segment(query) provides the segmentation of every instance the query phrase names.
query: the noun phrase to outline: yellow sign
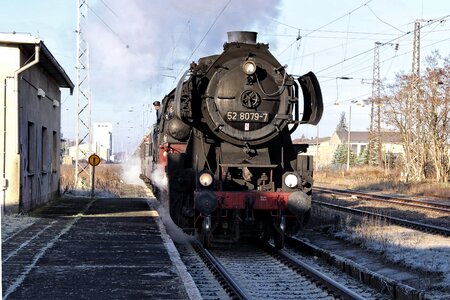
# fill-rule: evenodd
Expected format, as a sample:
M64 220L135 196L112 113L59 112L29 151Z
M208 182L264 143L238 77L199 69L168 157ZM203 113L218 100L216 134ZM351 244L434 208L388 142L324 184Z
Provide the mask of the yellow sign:
M90 165L95 167L95 166L99 165L101 160L99 156L97 154L94 154L90 155L88 160Z

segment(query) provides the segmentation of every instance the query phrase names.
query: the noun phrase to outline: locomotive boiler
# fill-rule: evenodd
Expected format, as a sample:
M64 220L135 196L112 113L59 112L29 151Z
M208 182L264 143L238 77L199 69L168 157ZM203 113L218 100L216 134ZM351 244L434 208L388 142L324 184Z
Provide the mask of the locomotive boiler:
M165 195L172 220L185 231L197 235L206 247L213 241L236 241L240 238L249 235L268 239L273 238L276 247L283 248L285 234L294 234L304 225L310 215L313 180L313 156L306 155L307 145L292 144L291 134L302 124L317 125L322 116L323 106L320 87L315 75L311 72L297 78L287 73L287 66L281 65L269 50L268 44L256 43L256 32L229 32L222 54L203 57L192 63L175 88L161 101L156 125L150 130L143 155L144 168L148 178L150 175L148 169L163 168L167 181L167 189L157 191Z

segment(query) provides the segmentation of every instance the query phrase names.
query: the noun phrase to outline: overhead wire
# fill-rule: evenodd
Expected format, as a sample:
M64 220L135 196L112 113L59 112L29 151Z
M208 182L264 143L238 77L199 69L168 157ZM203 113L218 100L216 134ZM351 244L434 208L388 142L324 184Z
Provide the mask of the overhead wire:
M315 32L322 29L322 28L326 27L331 24L343 18L348 15L349 15L354 12L365 6L369 3L373 1L371 0L369 0L360 6L347 13L342 16L335 19L320 27L316 29L305 35L305 37L306 37L314 32Z
M349 34L364 35L381 35L392 36L396 36L399 34L393 33L377 32L373 32L353 31L348 31ZM296 37L299 35L297 34L282 34L262 33L259 35L266 36L270 36L289 37ZM347 31L337 30L314 30L315 32L322 33L332 33L343 34L347 34ZM312 29L301 29L302 32L314 31ZM297 30L301 30L298 28L296 28L292 26L289 26ZM308 37L312 37L309 34ZM283 25L285 24L281 23L279 23ZM290 25L286 25L284 26L288 26Z
M107 9L113 14L117 17L119 17L115 12L115 11L111 9L112 8L103 1L105 0L100 0Z
M361 65L361 62L366 63L370 61L371 62L371 61L367 56L363 56L357 61L353 61L352 63L348 64L346 68L345 69L346 72L350 72L351 68L356 67ZM358 71L352 71L352 74L356 74L354 73L357 72L363 71L374 67L372 63L369 63L371 64L367 66L357 70ZM395 44L399 44L401 41L406 40L408 36L406 35L401 38L397 39ZM391 44L393 43L386 42L382 44ZM368 55L372 55L372 53L368 53ZM382 52L385 51L382 47ZM383 63L383 62L384 61L380 62ZM335 73L338 71L334 72Z
M371 91L370 93L366 93L346 99L341 101L337 104L335 102L325 105L325 107L329 107L339 105L362 98L367 97L371 95Z
M380 65L405 55L411 54L412 50L409 50L399 54L397 53L394 55L384 60L380 61ZM322 83L331 82L329 81L334 81L336 77L334 76L330 76L322 75L317 77L322 78L330 78L320 82ZM357 74L368 69L370 69L374 67L371 65L369 65L364 67L363 68L352 71L352 74ZM420 47L422 48L426 48L442 42L445 42L450 41L450 37L438 41L434 43L424 46ZM356 78L352 76L354 80L355 79L363 79L361 78Z
M106 23L93 9L93 8L88 5L89 6L87 6L90 11L102 22L104 26L108 28L120 41L124 44L126 48L128 48L130 47L129 44L126 43L119 34Z
M183 37L185 36L185 32L188 31L190 37L190 24L191 18L189 18L189 19L187 22L185 27L174 44L174 45L172 49L172 64L171 71L174 68L173 63L175 55L175 50L177 49L178 45ZM176 78L175 75L174 77Z
M228 0L228 1L224 6L219 13L215 18L213 22L210 26L207 31L194 49L186 61L180 69L180 70L176 76L177 79L183 71L186 66L190 61L192 57L198 49L214 26L220 17L229 5L230 4L232 0Z
M353 59L369 52L373 51L373 47L369 49L356 54L349 58L338 62L331 65L316 72L317 73L319 73L327 70L346 62L347 61ZM450 14L446 16L433 20L429 20L427 24L421 27L422 28L429 26L437 22L440 22L450 17ZM409 31L405 33L396 38L389 40L387 43L393 42L398 39L409 35L413 33L413 31Z
M387 63L385 62L391 61L391 67L392 65L392 61L397 58L411 53L413 51L411 50L398 54L397 52L391 57L380 62L382 64ZM373 67L374 66L370 65L360 69L352 71L352 74L356 74L362 71L364 71ZM450 41L450 38L446 38L436 42L422 47L423 48L429 47L438 43L449 41ZM321 81L323 85L323 83L329 82L333 80L334 81L336 77L330 76L329 75L329 79ZM341 101L338 102L341 103L347 102L365 95L370 95L370 93L363 95L353 98ZM335 104L333 103L326 106L331 106ZM322 75L317 77L328 77ZM357 78L353 77L353 79L360 79L362 78ZM438 21L439 20L434 20L433 23ZM436 26L435 27L429 32L432 32ZM431 23L427 25L431 25L432 23ZM441 21L438 22L442 22L442 19ZM355 66L354 64L353 67Z
M346 39L344 53L344 61L347 61L346 54L347 56L348 42L351 39L356 39L348 36L350 33L363 34L360 32L349 31L349 27L350 19L351 14L361 8L368 5L371 1L367 1L367 2L340 17L337 18L320 27L316 29L311 31L303 36L302 38L306 37L315 38L336 38L334 37L327 37L319 36L321 37L311 36L312 32L337 32L330 30L323 30L321 29L336 21L341 19L346 16L350 17L347 23L347 31L339 31L339 33L346 33ZM272 20L279 23L285 26L299 30L301 30L295 27L277 20ZM279 53L279 55L283 54L287 49L291 48L294 43L299 39L297 38L294 42L290 44L287 48ZM378 35L384 34L385 35L391 35L393 34L381 33L375 33ZM364 38L358 37L357 40L366 39L370 38ZM296 61L296 58L291 57L290 61L291 60ZM341 44L334 47L334 48L341 47ZM302 55L302 63L304 57ZM376 15L373 11L372 11L373 14ZM368 52L370 51L372 50L368 50Z
M402 30L401 30L398 28L383 20L379 17L378 16L372 9L369 5L366 4L366 6L379 21L391 27L392 28L397 30L403 33L406 33Z
M355 61L354 60L351 64L347 65L342 69L338 71L334 72L335 73L339 72L339 74L346 74L350 73L355 74L355 71L351 71L351 69L359 66L363 64L365 64L369 61L371 62L371 59L368 59L372 57L372 53L368 53L368 54L369 55L360 57L359 60ZM370 67L371 69L372 65L371 63L370 65L368 68ZM383 52L386 50L380 50Z
M333 37L327 37L319 36L321 37L311 36L312 32L333 32L346 33L346 43L350 39L354 39L354 38L347 36L351 33L358 34L365 34L362 32L339 31L325 30L321 30L326 26L338 20L339 20L355 11L364 6L367 6L374 16L381 22L403 33L403 35L399 36L395 34L385 33L369 33L375 35L395 35L395 38L383 42L386 43L394 42L395 40L399 40L410 35L412 31L405 32L398 28L386 22L380 18L378 16L368 5L371 2L369 1L340 17L333 20L322 26L303 35L302 38L306 37L315 38L335 38ZM318 73L324 71L360 56L366 53L373 51L374 47L363 52L357 54L349 58L345 58L341 61L317 72ZM445 16L440 18L428 21L429 23L421 28L423 28L433 23L438 22L442 23L449 16ZM294 29L298 30L300 29L296 27L274 19L272 20L284 26ZM289 46L279 53L279 55L283 54L287 49L291 48L293 44L298 40L296 39ZM307 54L308 55L314 55L327 50L322 50ZM336 48L342 46L341 45L334 46L326 49ZM289 61L293 60L296 61L296 58L291 57ZM405 25L401 26L406 26L411 24L415 22L410 22ZM432 30L427 33L433 32L436 27ZM302 59L307 55L302 55ZM357 40L361 40L360 36ZM296 35L289 35L293 37Z
M322 29L339 20L359 9L372 1L373 0L370 0L359 6L351 11L323 25L316 29L315 29L308 33L303 36L302 38L306 37L315 32ZM278 56L280 56L292 46L296 41L295 39L295 41L291 43L291 44L278 54ZM301 28L296 28L299 29ZM289 27L291 27L290 25Z

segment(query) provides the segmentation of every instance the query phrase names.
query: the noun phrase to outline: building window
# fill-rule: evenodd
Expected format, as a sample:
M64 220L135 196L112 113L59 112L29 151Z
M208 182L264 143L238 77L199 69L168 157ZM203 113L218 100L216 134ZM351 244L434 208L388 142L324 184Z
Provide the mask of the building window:
M28 135L27 156L28 159L27 164L27 170L30 174L35 172L36 150L36 137L35 126L33 122L28 122Z
M52 149L51 160L52 158L51 167L51 171L53 172L57 172L58 168L58 160L59 156L57 152L57 132L55 131L53 131L52 140Z
M48 148L49 150L48 138L47 129L46 127L42 127L41 144L41 172L48 172L49 153Z
M368 145L361 145L360 150L362 155L362 152L363 154L365 150L367 146Z

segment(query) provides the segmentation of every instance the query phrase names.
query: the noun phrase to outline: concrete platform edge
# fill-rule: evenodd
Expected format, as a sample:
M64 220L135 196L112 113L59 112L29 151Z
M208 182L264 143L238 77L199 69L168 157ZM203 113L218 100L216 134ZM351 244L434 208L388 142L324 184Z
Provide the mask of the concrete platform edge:
M183 263L179 254L171 238L167 232L160 216L157 216L156 220L159 230L160 230L164 245L167 250L169 255L172 262L176 268L179 275L184 285L187 294L191 300L203 299L193 279ZM151 209L153 208L151 204L149 199L147 199L147 203Z

